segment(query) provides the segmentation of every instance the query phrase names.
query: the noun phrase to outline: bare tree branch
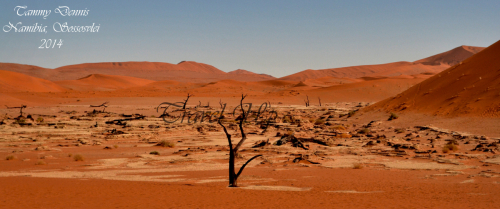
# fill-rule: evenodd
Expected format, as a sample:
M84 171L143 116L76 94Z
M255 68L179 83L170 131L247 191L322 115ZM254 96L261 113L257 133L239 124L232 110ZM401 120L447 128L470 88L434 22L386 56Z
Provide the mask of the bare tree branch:
M184 101L184 104L182 109L185 109L186 107L186 105L188 101L191 96L195 96L188 93L187 97Z
M239 142L234 149L235 149L235 152L237 152L246 139L247 138L245 132L244 134L243 126L243 122L244 122L246 118L246 114L244 109L243 108L243 101L247 95L243 95L242 93L242 100L241 98L240 103L242 114L242 115L241 119L239 123L239 127L242 137L242 138Z
M228 145L229 143L230 150L232 150L232 145L231 136L228 132L226 128L222 123L220 118L219 117L218 124L222 126L228 140Z
M104 102L103 104L99 105L90 105L90 107L107 107L107 104L110 102Z
M263 156L261 155L257 155L251 158L244 164L243 165L240 169L238 173L236 174L236 178L238 178L242 172L244 168L245 168L248 163L257 158Z

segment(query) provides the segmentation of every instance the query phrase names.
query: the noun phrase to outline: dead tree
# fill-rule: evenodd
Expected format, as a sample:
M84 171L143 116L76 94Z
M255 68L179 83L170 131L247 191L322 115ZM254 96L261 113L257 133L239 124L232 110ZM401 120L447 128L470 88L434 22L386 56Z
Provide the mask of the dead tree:
M10 107L6 105L7 109L20 109L20 116L24 115L23 114L22 110L27 107L26 105L22 105L18 107Z
M229 134L226 128L222 123L220 118L218 119L218 123L221 127L222 126L228 140L229 147L230 151L229 162L229 187L237 187L237 180L240 175L247 164L258 157L260 157L263 155L257 155L251 158L245 163L242 166L239 170L237 174L235 171L235 158L237 155L238 151L247 138L243 128L243 122L245 121L246 117L245 111L243 108L243 101L246 96L247 95L242 95L242 97L240 103L242 113L241 118L239 121L239 129L241 133L242 138L234 148L231 139L231 134Z
M99 105L90 105L90 107L103 107L103 109L104 110L100 111L104 113L106 108L107 108L107 104L110 102L104 102L103 104Z
M187 97L184 101L183 108L181 109L185 109L188 101L191 96L194 96L188 93ZM201 102L200 103L201 105Z
M210 103L208 102L206 106L203 106L201 102L202 101L199 101L199 105L196 107L205 108L210 108Z
M220 99L219 103L221 107L221 110L223 108L225 104L223 103L221 99Z
M310 102L307 95L306 96L306 100L304 100L306 107L308 107L310 103Z
M319 96L318 98L319 102L319 106L322 106L321 102L321 98Z

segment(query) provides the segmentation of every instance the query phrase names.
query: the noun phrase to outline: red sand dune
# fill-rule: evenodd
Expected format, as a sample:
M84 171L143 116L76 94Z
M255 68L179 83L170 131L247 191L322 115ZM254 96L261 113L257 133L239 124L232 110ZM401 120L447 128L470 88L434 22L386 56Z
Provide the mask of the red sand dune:
M319 70L307 70L287 76L281 78L279 79L294 81L304 81L308 79L315 79L325 77L348 78L357 78L373 76L378 76L389 77L403 75L411 75L423 73L425 72L434 74L440 72L448 67L448 66L439 65L435 66L425 65L417 63L417 64L409 62L397 62L393 63L384 64L376 65L368 65L338 68Z
M430 113L435 115L456 116L464 115L477 116L489 116L496 117L500 116L500 59L497 58L500 53L500 40L473 56L450 68L430 78L394 97L387 99L367 108L366 111L380 109L388 111L410 111L424 113Z
M231 97L238 96L243 93L250 95L262 95L283 90L284 89L291 88L298 83L296 82L274 80L251 82L246 82L231 80L222 80L206 83L191 83L172 81L159 81L142 86L125 89L121 89L111 93L120 95L124 97L129 96L154 97L184 96L188 93L193 94L197 97Z
M280 87L290 87L294 85L296 85L297 82L290 81L286 81L280 80L274 79L276 80L271 80L255 82L265 86Z
M65 66L54 69L48 69L35 66L7 63L0 63L0 69L21 73L35 77L53 81L74 80L93 74L101 74L127 76L158 81L165 80L198 83L212 82L226 79L249 82L256 81L273 80L275 77L264 74L258 74L248 71L239 69L228 73L222 71L210 65L189 61L184 61L177 64L164 63L158 62L120 62L88 63ZM300 81L305 81L308 79L316 79L325 77L348 78L372 77L376 76L389 77L403 75L413 75L423 73L435 74L440 72L448 67L465 59L482 50L482 47L461 46L452 50L414 62L399 62L376 65L370 65L328 69L320 70L307 70L280 78L281 80ZM312 84L310 85L325 86L322 84Z
M110 75L96 74L93 74L77 80L55 81L57 82L54 82L60 85L69 89L80 91L106 91L119 89L123 89L146 85L154 82L155 81L138 78L124 76Z
M482 47L461 46L446 52L413 62L398 62L375 65L368 65L337 68L318 70L311 70L311 69L303 71L287 76L279 78L283 80L300 81L304 81L308 79L315 79L330 76L328 77L345 78L358 78L370 76L378 76L389 77L403 75L412 75L424 73L434 74L438 73L447 68L452 64L462 61L483 49Z
M1 69L17 72L36 77L53 81L74 80L93 74L100 74L126 76L158 81L165 80L171 80L185 82L210 82L227 79L243 81L259 81L275 79L274 77L263 74L258 74L243 70L238 70L227 73L220 70L210 65L189 61L184 61L177 64L164 63L158 62L116 62L94 63L88 63L65 66L54 69L47 69L39 67L26 65L7 63L0 63Z
M309 86L316 87L326 87L351 83L363 81L362 79L343 78L339 78L328 76L326 77L325 77L314 79L307 79L303 81L303 83Z
M452 66L458 64L462 61L483 50L486 47L481 47L465 46L463 45L461 46L446 52L442 53L429 57L413 62L416 63L420 63L426 65L443 65L441 64Z
M91 74L99 74L114 75L127 76L152 80L166 80L189 81L200 79L205 79L219 75L223 75L226 73L214 67L206 64L187 61L183 61L178 64L163 63L157 62L119 62L97 63L89 63L66 66L54 69L57 73L59 75L51 80L73 80L87 76Z
M206 84L199 88L193 89L192 92L200 94L209 95L213 94L216 95L225 94L236 95L244 93L245 94L254 95L259 94L263 94L269 91L272 91L275 87L263 85L257 82L246 82L231 80L220 80L222 81L213 82Z
M0 108L4 108L6 106L18 106L21 104L28 105L33 103L27 101L16 98L6 94L0 93Z
M51 72L54 70L31 65L20 64L14 63L0 63L0 69L3 70L15 72L20 73L31 76L48 80L53 73Z
M64 88L50 81L38 78L33 77L20 73L12 72L10 71L0 70L0 92L60 92L65 90Z
M199 87L203 85L203 83L196 83L182 82L167 80L163 81L157 81L143 86L130 88L129 89L125 89L122 91L135 92L142 92L140 93L149 92L160 92L165 93L179 91L188 90Z
M300 93L304 98L306 94L311 98L321 97L323 102L376 102L397 94L421 82L431 76L427 75L420 75L416 76L402 76L379 79L374 79L344 84L342 85L335 85L328 87L311 89Z
M223 78L228 79L242 81L248 82L257 81L271 80L276 79L275 77L265 74L259 74L251 72L246 70L240 69L239 69L227 73L225 77Z
M288 76L289 80L275 79L271 76L255 73L241 69L226 73L210 65L188 61L177 64L146 62L126 62L92 63L67 66L55 69L46 69L33 66L10 64L0 64L10 69L48 77L58 81L51 83L61 89L72 89L71 98L106 97L154 97L185 96L188 92L198 97L233 97L243 93L256 97L267 99L274 97L283 102L302 104L302 98L306 95L313 97L321 97L324 102L357 101L375 102L395 95L428 78L432 75L441 71L449 64L482 49L477 47L467 47L463 46L453 50L415 62L398 62L379 65L359 66L345 68L321 70L311 70ZM67 92L43 95L44 101L50 98L69 98ZM11 84L4 82L2 89L22 89L15 86L20 84L15 82ZM74 77L75 79L63 80L59 79ZM36 90L46 91L37 87ZM148 80L143 77L152 78Z

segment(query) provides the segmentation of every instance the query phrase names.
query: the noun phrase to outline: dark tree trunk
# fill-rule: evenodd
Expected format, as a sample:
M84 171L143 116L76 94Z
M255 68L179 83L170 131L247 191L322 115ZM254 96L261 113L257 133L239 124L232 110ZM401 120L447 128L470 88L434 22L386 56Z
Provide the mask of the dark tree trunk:
M187 99L186 97L185 101L183 105L183 108L181 109L185 109L188 101L191 96L192 96L194 95L190 95L188 92Z
M237 187L237 177L235 171L235 154L231 148L230 150L229 167L229 187Z

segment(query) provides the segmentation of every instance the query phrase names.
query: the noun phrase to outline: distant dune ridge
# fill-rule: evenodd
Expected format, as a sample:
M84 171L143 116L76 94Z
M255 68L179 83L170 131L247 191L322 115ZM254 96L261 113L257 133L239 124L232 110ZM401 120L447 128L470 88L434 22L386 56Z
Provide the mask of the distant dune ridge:
M455 116L467 115L480 116L500 116L500 41L499 41L452 67L418 84L394 97L387 99L367 108L366 111L369 111L381 109L387 111L409 111L425 113L430 113L434 115ZM440 57L431 57L423 62L445 62Z
M240 69L226 73L228 74L226 75L230 75L230 77L232 77L227 79L239 80L234 78L236 78L244 76L245 77L249 76L252 78L245 80L241 80L244 81L259 81L276 79L276 78L270 75L264 74L257 74L246 70Z
M20 73L2 70L0 70L0 92L58 92L65 91L65 88L62 87L51 81L30 76Z
M283 80L298 81L304 81L308 79L313 79L325 77L348 78L375 77L376 76L389 77L403 75L414 75L422 73L436 74L449 67L456 64L482 50L484 47L461 46L449 51L426 58L413 62L397 62L384 64L356 66L318 70L306 70L287 76L279 78Z
M85 77L76 80L56 81L56 83L68 89L80 91L101 91L123 89L135 87L142 86L155 82L151 80L125 76L110 75L96 74L92 74Z
M308 79L315 79L325 77L348 78L353 78L353 79L365 77L371 77L378 76L389 77L403 75L412 75L421 73L425 72L436 73L446 69L446 67L440 66L431 66L420 64L414 64L410 62L397 62L393 63L384 64L376 65L368 65L338 68L319 70L307 70L303 71L287 76L279 78L283 80L298 81L304 81Z
M429 57L413 62L416 63L420 63L426 65L445 65L452 66L458 64L462 61L483 50L486 47L477 47L467 46L461 45L463 46L458 47L446 52L442 53Z
M0 69L7 70L53 81L72 80L76 80L92 74L113 75L134 77L139 78L158 81L165 80L172 80L184 82L209 82L226 79L230 79L242 81L257 81L275 79L274 77L268 75L255 73L243 70L238 70L227 73L216 68L210 65L189 61L184 61L175 64L156 62L117 62L95 63L88 63L65 66L54 69L50 69L33 66L8 63L0 63Z
M118 62L88 63L64 66L54 69L49 69L35 66L9 63L0 63L0 69L21 73L35 77L53 81L76 80L92 74L111 75L126 76L157 81L167 80L184 82L203 83L229 79L239 81L249 82L271 80L276 79L275 77L265 74L259 74L241 69L235 70L227 73L218 69L211 65L189 61L183 61L177 64L157 62ZM485 48L483 47L461 46L452 50L429 57L413 62L397 62L384 64L356 66L318 70L306 70L280 78L280 80L297 81L305 81L309 79L316 79L325 77L346 78L350 78L355 79L363 77L390 77L404 75L414 75L423 73L432 74L438 73L445 69L462 61Z
M455 63L467 66L469 61L463 61L484 49L479 47L462 46L446 52L413 62L397 62L385 64L358 66L321 70L307 70L278 79L267 74L257 74L247 70L239 69L226 73L210 65L189 61L184 61L177 64L154 62L120 62L90 63L65 66L54 69L48 69L35 66L7 63L0 63L0 91L4 96L0 104L15 103L29 100L34 104L44 100L56 102L59 98L66 98L70 95L75 98L100 97L158 97L183 96L190 93L200 97L234 97L242 93L268 100L282 101L293 104L300 102L307 96L314 100L320 98L325 102L374 102L382 100L400 93L434 75L448 68ZM453 90L440 92L434 87L437 96L447 95L453 103L448 104L441 102L439 108L445 104L450 106L461 104L462 98L482 100L486 97L477 98L461 97L470 91L455 96L447 94ZM398 103L397 108L390 105L384 108L388 110L398 110L411 107L411 102L396 100L405 104ZM476 84L468 83L469 86L460 87L468 90L478 88ZM31 92L53 92L39 97ZM474 72L464 73L464 79L469 79ZM437 101L436 97L432 103L422 102L423 105L430 105ZM483 94L481 92L474 92L471 96ZM472 108L480 108L473 105L467 104ZM479 75L479 77L488 78L488 76ZM428 95L433 95L430 90Z

